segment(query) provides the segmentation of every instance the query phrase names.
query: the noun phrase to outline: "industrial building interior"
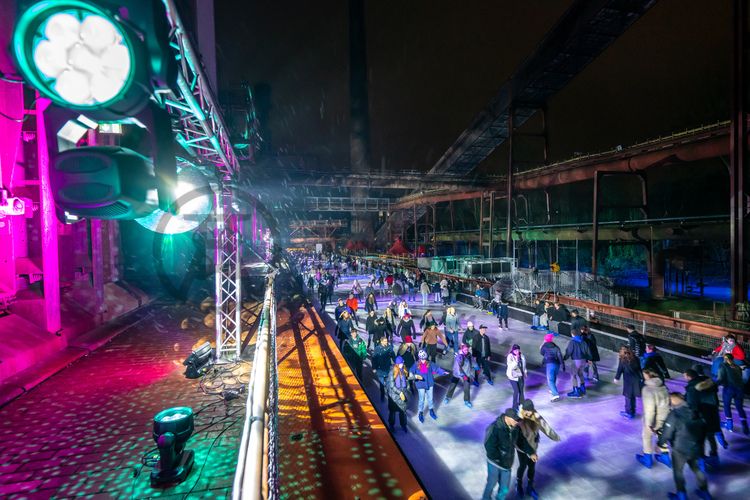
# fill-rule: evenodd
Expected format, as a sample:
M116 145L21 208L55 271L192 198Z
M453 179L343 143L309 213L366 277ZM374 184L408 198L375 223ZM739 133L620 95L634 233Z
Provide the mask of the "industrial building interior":
M0 419L0 495L4 498L541 498L746 498L750 487L750 434L743 407L750 377L744 354L750 347L748 0L539 0L465 3L267 0L1 0L0 5ZM510 462L499 464L491 437L507 430ZM465 335L473 326L489 338L485 350ZM584 336L588 357L570 356ZM561 352L559 363L543 354L553 343ZM510 357L522 351L520 383ZM661 360L655 390L649 358ZM464 406L453 395L458 384L463 388ZM400 387L399 360L408 364ZM634 376L623 368L635 358Z

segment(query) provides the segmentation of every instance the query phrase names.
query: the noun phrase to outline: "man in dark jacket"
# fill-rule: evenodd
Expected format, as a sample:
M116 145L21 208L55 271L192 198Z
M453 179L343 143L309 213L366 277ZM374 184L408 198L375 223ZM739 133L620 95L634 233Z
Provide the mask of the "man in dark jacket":
M571 316L570 323L571 321L571 330L577 330L583 333L583 328L588 326L588 322L582 317L580 315L577 309L575 309L570 312Z
M487 330L487 325L480 325L479 334L475 336L472 342L472 353L485 376L489 385L494 385L490 368L491 351L490 340L486 334ZM477 371L475 381L479 381L479 371Z
M387 385L387 378L390 370L395 359L395 354L392 346L388 342L388 338L383 335L376 344L373 356L372 355L371 363L373 370L375 370L377 378L380 384L380 393L381 401L385 400L386 389Z
M663 382L666 378L671 378L664 359L653 344L646 344L646 348L643 360L643 370L649 369L657 373Z
M659 446L663 448L669 442L671 449L671 459L673 466L673 475L677 492L669 494L669 498L675 500L687 500L684 473L684 467L686 462L695 475L699 485L698 496L702 499L710 499L706 476L699 468L699 460L702 456L705 436L705 425L698 413L687 405L683 395L679 393L670 393L670 402L673 409L664 422L659 440Z
M589 378L589 371L591 368L592 374L592 379L594 383L599 382L599 376L597 363L600 361L600 357L597 344L596 338L584 321L584 324L577 330L581 332L581 336L588 347L591 355L591 358L584 368L584 376L587 381Z
M374 346L377 346L379 340L373 338L374 329L377 319L375 310L369 310L365 325L365 329L368 335L367 345L367 349L370 350L371 345L374 340Z
M570 314L568 310L564 305L559 302L555 302L552 309L548 310L548 314L550 315L549 322L549 330L555 333L560 333L559 325L569 319Z
M743 404L743 396L744 382L742 378L742 370L734 361L733 354L727 353L724 356L724 363L720 366L717 384L723 386L722 396L724 409L725 419L723 427L733 433L732 403L734 402L741 421L742 428L745 435L750 434L750 429L748 426L746 415Z
M706 435L710 448L709 463L714 466L718 465L718 456L717 441L724 449L729 448L721 430L719 412L718 388L710 377L700 374L694 369L685 370L684 376L687 381L686 390L686 399L688 406L699 413L706 425Z
M552 395L551 401L555 402L560 400L559 392L556 385L557 376L561 367L565 371L563 356L559 347L554 342L554 334L546 334L545 341L540 348L540 352L546 371L546 375L549 388Z
M588 346L578 332L572 331L572 338L566 349L564 360L573 359L574 369L572 374L574 386L572 391L566 395L571 398L582 398L585 394L585 381L583 372L583 368L591 358L591 354L589 350Z
M540 323L540 319L543 314L545 314L545 306L544 302L540 301L539 299L535 299L534 304L534 312L532 320L532 324L531 329L534 330L542 329Z
M495 498L504 499L509 491L511 473L516 449L528 455L533 462L537 461L538 457L532 448L522 436L518 427L519 417L514 409L508 408L486 431L484 444L487 460L488 479L482 496L482 500L490 500L496 483L499 488Z
M630 348L638 359L642 362L645 351L646 341L645 336L636 331L634 325L626 325L627 332L627 336L628 344Z

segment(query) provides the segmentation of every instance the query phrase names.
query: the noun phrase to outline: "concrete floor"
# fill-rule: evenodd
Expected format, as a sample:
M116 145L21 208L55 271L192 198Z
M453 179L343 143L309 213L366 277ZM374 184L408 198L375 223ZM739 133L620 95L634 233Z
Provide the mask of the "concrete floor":
M485 429L512 402L512 391L505 375L505 356L513 343L519 344L527 358L529 377L526 387L526 397L531 398L540 412L563 439L557 443L542 436L536 475L536 488L541 498L550 499L588 498L595 499L665 498L674 488L671 470L658 463L649 471L636 462L634 455L641 452L641 419L625 420L618 414L623 408L621 386L613 383L616 366L616 353L600 349L602 360L599 367L601 381L597 385L589 384L586 398L575 400L564 396L571 388L570 375L562 373L557 383L564 400L551 404L544 374L540 366L539 348L544 336L530 329L528 324L510 319L510 329L500 331L496 318L465 304L456 304L463 328L470 319L477 327L484 322L492 343L495 386L484 384L471 390L472 410L463 405L461 391L457 390L449 406L442 403L449 381L447 377L438 380L435 397L438 421L427 418L422 425L415 416L416 398L412 398L409 415L409 434L396 431L395 438L431 497L435 499L481 498L486 479L486 460L482 442ZM727 436L731 448L720 451L721 467L709 473L709 488L716 499L745 499L750 488L750 437L736 432ZM383 418L387 418L387 404L379 402L379 391L373 376L366 369L365 384L366 392ZM670 390L685 391L681 375L673 373L674 380L666 382ZM419 294L417 301L409 304L417 323L424 311ZM337 295L347 294L354 277L348 277L337 287ZM689 496L695 488L695 480L686 467ZM430 303L429 308L436 312L436 320L442 317L442 304ZM563 351L569 341L567 337L557 337L556 342ZM452 362L452 355L439 362L446 370ZM377 300L383 308L391 298L387 296ZM363 330L365 313L360 310L360 323ZM328 305L325 310L332 315L334 305ZM517 497L513 490L508 498ZM642 412L639 399L638 416ZM512 485L516 485L514 469Z
M184 379L182 361L190 354L193 344L210 338L212 331L201 324L203 315L194 309L169 303L149 305L148 314L113 340L0 409L0 498L38 499L61 498L227 498L231 490L245 409L245 398L234 399L226 408L220 397L202 392L198 380ZM186 447L195 451L195 466L185 482L167 489L152 489L149 484L150 467L141 465L142 456L154 447L152 418L158 411L174 406L191 406L195 413L195 430ZM250 363L243 362L236 367L237 377L223 380L230 384L248 383ZM220 379L204 382L208 393L221 390ZM193 317L191 329L182 330L179 324L186 317Z

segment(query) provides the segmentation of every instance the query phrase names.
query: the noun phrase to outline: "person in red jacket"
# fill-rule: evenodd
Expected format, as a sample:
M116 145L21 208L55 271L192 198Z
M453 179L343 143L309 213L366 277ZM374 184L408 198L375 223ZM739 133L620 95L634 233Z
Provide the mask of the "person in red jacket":
M714 349L712 353L713 357L711 374L715 381L718 377L718 372L724 360L724 354L732 354L736 364L743 369L743 373L742 380L747 383L750 372L747 368L745 352L742 347L738 344L734 335L730 333L723 337L720 345Z
M358 299L353 295L355 294L350 293L348 298L346 304L351 311L352 316L356 323L358 327L359 325L357 316L358 304Z

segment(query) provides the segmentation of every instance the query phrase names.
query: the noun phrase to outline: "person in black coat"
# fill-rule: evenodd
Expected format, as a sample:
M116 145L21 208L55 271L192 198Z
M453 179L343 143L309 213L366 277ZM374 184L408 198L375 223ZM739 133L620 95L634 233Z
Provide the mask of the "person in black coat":
M719 411L718 387L711 378L700 374L695 369L687 369L683 375L687 382L686 389L686 399L688 406L699 413L706 425L706 439L709 443L710 451L709 460L711 465L718 466L718 454L717 441L724 449L729 448L721 429Z
M664 359L653 344L646 344L646 350L643 359L642 365L644 370L649 369L655 372L663 381L666 379L671 378Z
M488 326L480 325L479 334L474 337L472 341L472 353L478 365L482 370L486 378L489 385L493 385L493 381L490 367L491 351L490 339L486 334ZM478 383L479 379L479 371L478 369L474 380Z
M373 334L375 325L378 318L377 318L375 310L369 310L367 318L365 324L365 330L368 335L367 344L367 349L370 350L372 344L377 345L379 340L373 338Z
M637 359L641 360L645 352L646 341L645 336L636 331L634 325L626 325L628 345L632 352L633 352Z
M641 370L640 363L630 348L626 346L621 346L619 353L619 362L614 382L619 382L620 377L623 377L623 395L625 399L625 410L619 413L625 417L631 419L635 416L636 410L636 397L640 397L643 383L643 376Z
M584 368L584 376L587 381L589 378L589 371L591 368L592 374L592 379L595 383L599 381L599 375L597 363L600 361L600 357L596 339L594 335L590 330L587 324L583 324L580 330L584 341L588 346L591 357L588 363Z
M511 471L517 449L528 456L532 462L537 462L538 456L520 432L518 425L520 419L515 409L509 408L487 428L485 434L484 445L486 453L488 476L482 499L490 499L496 483L499 488L495 498L501 499L505 498L510 488Z
M584 396L586 392L584 375L583 374L583 367L586 366L591 358L591 354L587 345L577 331L572 331L572 340L568 343L563 360L573 359L573 365L572 380L574 385L572 391L566 395L571 398L580 398Z
M673 475L677 492L669 494L669 498L681 500L687 499L684 474L684 467L686 462L696 477L699 487L698 496L703 499L710 499L706 476L700 469L699 461L703 454L705 435L705 425L699 414L687 405L683 395L679 393L670 393L670 403L673 408L664 422L659 440L659 446L663 448L669 442L671 449L671 459L673 466Z
M582 333L584 332L584 327L588 327L588 322L582 317L580 315L577 309L575 309L570 312L571 316L570 323L571 321L571 330L577 330Z

